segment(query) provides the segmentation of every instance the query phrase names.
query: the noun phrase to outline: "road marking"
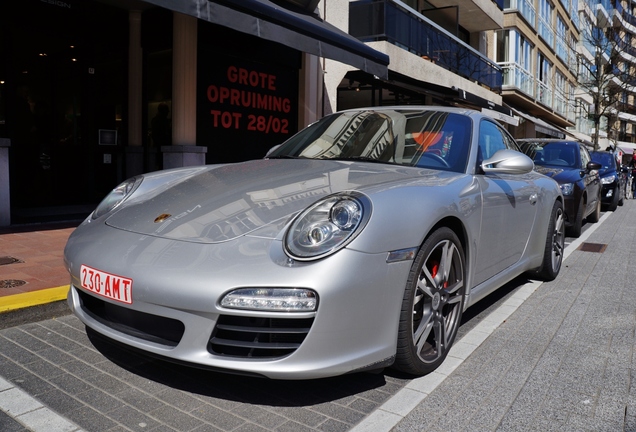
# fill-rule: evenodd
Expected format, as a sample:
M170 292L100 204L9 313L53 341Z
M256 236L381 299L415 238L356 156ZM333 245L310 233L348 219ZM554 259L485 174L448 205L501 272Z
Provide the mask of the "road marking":
M51 410L22 390L0 377L0 409L32 432L47 432L51 431L62 432L80 432L81 428L67 419L59 415Z

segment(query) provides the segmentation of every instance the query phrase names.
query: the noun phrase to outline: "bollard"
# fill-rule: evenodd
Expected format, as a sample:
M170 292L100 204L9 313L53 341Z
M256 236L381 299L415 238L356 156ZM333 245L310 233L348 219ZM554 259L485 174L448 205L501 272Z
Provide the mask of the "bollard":
M9 170L9 149L11 141L7 138L0 138L0 226L9 226L11 222L10 217L10 193Z

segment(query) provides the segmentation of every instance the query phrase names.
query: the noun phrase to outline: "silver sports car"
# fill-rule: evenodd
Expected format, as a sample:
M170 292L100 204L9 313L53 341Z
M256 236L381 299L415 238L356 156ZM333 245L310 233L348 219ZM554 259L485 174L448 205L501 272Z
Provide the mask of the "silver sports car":
M564 240L563 199L557 182L533 170L533 161L519 151L514 140L496 121L476 111L453 108L404 106L349 110L326 116L270 151L264 159L232 164L190 167L141 175L118 185L71 235L64 253L71 280L70 307L86 326L109 339L165 359L215 370L280 379L318 378L391 366L414 376L431 372L443 362L453 343L464 310L522 272L551 281L561 268Z

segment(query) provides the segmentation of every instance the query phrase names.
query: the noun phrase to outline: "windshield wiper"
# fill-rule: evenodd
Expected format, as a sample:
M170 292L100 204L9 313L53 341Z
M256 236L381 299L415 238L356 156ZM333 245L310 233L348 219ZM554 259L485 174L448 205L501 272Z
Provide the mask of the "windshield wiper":
M324 158L329 160L352 161L359 161L384 164L401 165L395 162L379 160L380 159L373 158L366 156L351 156L347 157L342 157Z
M307 159L306 157L290 155L278 155L274 156L268 156L267 159Z

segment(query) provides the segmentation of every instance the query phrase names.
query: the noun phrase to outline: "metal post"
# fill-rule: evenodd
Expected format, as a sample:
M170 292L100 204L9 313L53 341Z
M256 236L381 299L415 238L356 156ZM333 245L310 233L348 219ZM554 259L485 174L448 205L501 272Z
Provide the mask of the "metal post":
M0 226L8 226L11 224L10 213L10 193L9 170L9 149L11 140L7 138L0 138Z

